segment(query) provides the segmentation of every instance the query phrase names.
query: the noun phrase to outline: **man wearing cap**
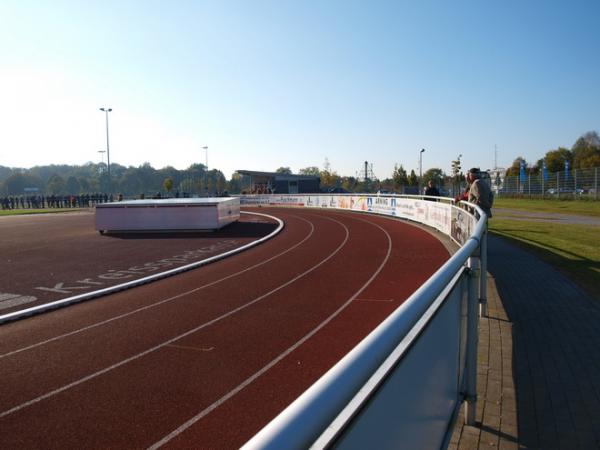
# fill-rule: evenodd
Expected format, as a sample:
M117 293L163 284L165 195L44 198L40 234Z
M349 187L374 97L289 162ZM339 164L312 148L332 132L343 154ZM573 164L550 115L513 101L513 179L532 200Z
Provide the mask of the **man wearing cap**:
M468 197L468 201L477 205L485 212L488 218L492 217L491 209L493 201L493 195L489 186L481 178L480 168L471 168L467 174L467 180L470 186Z

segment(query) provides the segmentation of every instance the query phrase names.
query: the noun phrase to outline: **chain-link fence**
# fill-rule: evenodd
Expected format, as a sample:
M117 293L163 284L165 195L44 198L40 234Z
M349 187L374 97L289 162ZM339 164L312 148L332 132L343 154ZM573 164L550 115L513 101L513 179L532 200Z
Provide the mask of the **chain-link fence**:
M517 176L513 176L503 177L497 176L491 179L492 188L495 192L497 196L513 196L563 198L585 198L598 199L598 195L599 167L594 168L580 169L550 173L541 171L536 174L524 174Z
M600 179L600 168L580 169L550 173L541 171L534 174L523 174L515 176L504 176L501 172L491 173L490 184L496 197L509 197L579 199L587 199L598 200L598 186ZM455 183L445 183L444 187L450 196L456 196L465 189L466 185L463 181L459 186Z

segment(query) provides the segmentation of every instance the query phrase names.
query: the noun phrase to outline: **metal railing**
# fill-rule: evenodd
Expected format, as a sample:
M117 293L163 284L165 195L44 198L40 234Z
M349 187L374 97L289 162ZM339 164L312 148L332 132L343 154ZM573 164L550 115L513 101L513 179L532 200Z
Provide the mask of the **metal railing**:
M460 217L466 214L473 225L458 251L394 312L341 360L245 445L244 449L368 448L445 448L462 402L466 401L466 423L473 425L475 421L478 330L479 307L485 308L485 277L480 276L486 267L486 216L477 206L462 203L470 212L449 204L443 207L431 205L431 209L450 209L453 217ZM245 197L246 203L292 203L293 196ZM393 204L400 208L411 202L421 208L428 208L430 203L419 197L385 196L396 199ZM335 200L329 194L326 199L320 197L311 205L316 207ZM296 206L310 204L312 199L305 197L302 201L297 199ZM389 208L385 214L400 215L401 210L392 212ZM454 221L449 235L456 237ZM374 196L366 202L373 205Z

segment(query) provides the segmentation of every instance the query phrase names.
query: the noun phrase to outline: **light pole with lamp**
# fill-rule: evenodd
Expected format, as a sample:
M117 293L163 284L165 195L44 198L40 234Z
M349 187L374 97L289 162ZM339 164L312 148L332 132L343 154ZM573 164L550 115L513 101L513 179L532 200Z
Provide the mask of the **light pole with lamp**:
M419 194L421 193L422 177L422 155L425 151L425 149L421 149L419 155Z
M106 153L106 150L100 150L97 152L101 154L101 164L105 164L104 163L103 159L104 153Z
M204 146L202 147L205 151L205 186L206 192L207 198L209 194L208 187L208 146Z
M106 122L106 143L107 163L108 185L110 192L111 186L110 165L109 141L109 132L108 117L108 113L112 111L112 108L98 108L102 111L105 112Z

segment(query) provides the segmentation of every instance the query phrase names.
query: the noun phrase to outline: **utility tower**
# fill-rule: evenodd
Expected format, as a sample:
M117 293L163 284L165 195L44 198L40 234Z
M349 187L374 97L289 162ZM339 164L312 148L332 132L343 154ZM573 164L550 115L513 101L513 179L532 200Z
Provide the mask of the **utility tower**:
M370 165L368 161L366 161L365 160L363 169L357 171L357 178L359 181L366 182L374 179L375 177L373 173L373 167L372 162Z

